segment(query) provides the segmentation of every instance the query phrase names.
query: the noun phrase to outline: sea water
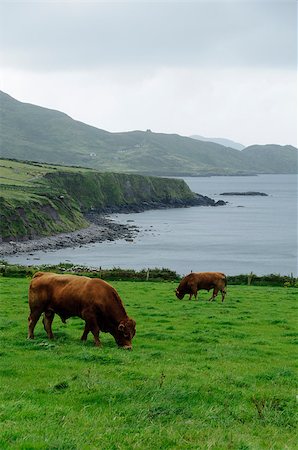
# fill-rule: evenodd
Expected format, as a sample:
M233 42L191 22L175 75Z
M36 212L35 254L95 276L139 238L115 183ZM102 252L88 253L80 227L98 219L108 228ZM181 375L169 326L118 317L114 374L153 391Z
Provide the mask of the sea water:
M209 207L198 207L152 210L141 213L111 215L112 219L122 223L134 224L141 229L133 243L122 240L86 245L81 247L71 248L7 257L7 261L22 264L56 264L60 262L67 262L94 267L111 268L116 267L137 269L162 267L171 269L182 275L194 271L222 271L230 275L251 272L259 275L277 273L297 276L297 175L260 175L259 176L231 177L199 177L183 178L193 191L213 198L228 201L227 206ZM265 193L269 196L221 196L220 192L238 192L257 191Z

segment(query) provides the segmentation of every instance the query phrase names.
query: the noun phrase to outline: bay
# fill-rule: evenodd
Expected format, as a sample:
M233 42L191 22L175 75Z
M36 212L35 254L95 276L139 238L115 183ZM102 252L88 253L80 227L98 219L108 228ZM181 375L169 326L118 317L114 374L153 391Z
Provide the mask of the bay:
M260 175L240 177L201 177L183 178L193 191L213 198L217 200L222 199L229 202L226 206L212 207L198 207L152 210L141 213L112 215L111 219L124 223L128 222L139 227L140 231L134 242L119 241L90 244L82 247L43 252L39 251L32 254L7 257L7 261L22 264L55 264L68 261L76 264L94 267L110 268L115 267L137 269L163 267L171 269L182 275L194 271L222 271L230 275L253 272L258 275L277 273L288 275L292 273L297 277L297 175ZM267 193L269 196L219 196L223 192L246 192L257 191Z

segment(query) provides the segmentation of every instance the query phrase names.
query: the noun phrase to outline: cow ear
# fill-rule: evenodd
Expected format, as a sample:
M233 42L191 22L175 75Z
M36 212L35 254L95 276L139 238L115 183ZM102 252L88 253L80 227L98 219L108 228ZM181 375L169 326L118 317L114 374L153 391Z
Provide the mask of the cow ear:
M120 323L118 327L119 332L120 331L124 331L125 327L126 326L122 323Z
M135 328L136 324L136 321L133 319L129 319L129 325L133 328Z

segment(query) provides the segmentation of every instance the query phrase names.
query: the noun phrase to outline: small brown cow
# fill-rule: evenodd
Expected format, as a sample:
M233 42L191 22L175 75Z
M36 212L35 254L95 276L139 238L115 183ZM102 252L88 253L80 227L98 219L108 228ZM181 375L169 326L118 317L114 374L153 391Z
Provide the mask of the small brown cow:
M224 273L216 272L195 272L189 274L182 279L178 287L175 291L176 295L179 299L183 299L185 294L189 294L190 301L193 295L197 300L197 295L199 290L208 290L213 289L213 293L209 301L213 301L213 300L217 295L219 291L221 291L222 297L222 301L223 303L226 293L226 289L227 281L226 277Z
M110 333L114 338L119 347L130 349L132 348L132 339L135 334L135 330L136 322L127 316L124 306L118 294L114 288L103 280L81 276L69 275L62 275L44 272L37 272L32 279L29 289L29 300L30 314L28 318L28 339L34 339L34 328L42 313L44 313L43 323L49 339L53 339L52 324L55 314L59 315L64 324L67 319L74 316L82 318L85 322L85 328L81 340L86 341L89 330L93 334L96 346L100 346L99 333L101 331Z

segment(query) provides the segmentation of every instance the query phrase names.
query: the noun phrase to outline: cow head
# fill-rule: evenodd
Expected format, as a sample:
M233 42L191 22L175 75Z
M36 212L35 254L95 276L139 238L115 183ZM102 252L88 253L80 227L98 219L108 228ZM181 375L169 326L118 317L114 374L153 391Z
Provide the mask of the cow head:
M128 318L129 319L122 320L119 324L114 336L118 346L128 350L132 349L132 342L131 342L136 332L136 324L135 320Z
M180 291L177 289L176 288L175 293L177 298L179 299L183 299L183 298L185 294Z

